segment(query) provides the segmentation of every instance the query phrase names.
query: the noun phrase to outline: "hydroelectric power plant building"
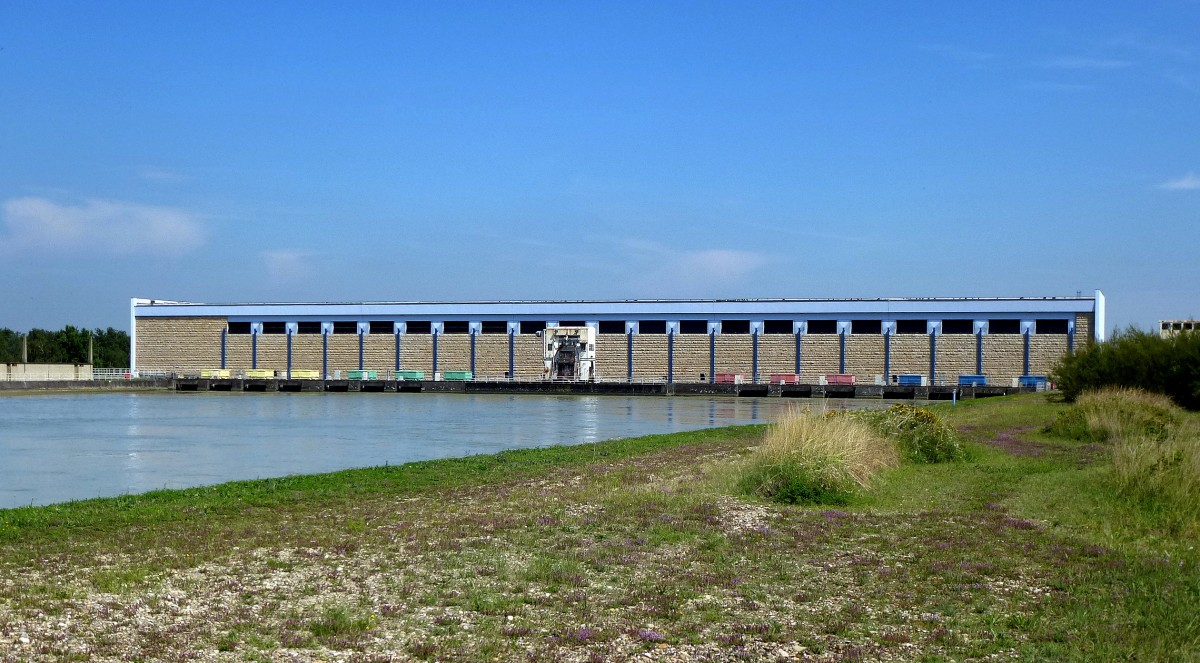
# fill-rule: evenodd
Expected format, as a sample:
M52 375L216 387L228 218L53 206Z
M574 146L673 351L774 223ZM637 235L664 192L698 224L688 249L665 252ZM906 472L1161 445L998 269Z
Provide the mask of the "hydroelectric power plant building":
M835 384L1010 385L1024 378L1046 375L1061 357L1086 343L1103 340L1105 299L1099 290L1087 297L522 301L208 304L146 299L131 300L132 360L136 372L160 371L215 377L345 378L504 381L585 381L597 383L764 383Z

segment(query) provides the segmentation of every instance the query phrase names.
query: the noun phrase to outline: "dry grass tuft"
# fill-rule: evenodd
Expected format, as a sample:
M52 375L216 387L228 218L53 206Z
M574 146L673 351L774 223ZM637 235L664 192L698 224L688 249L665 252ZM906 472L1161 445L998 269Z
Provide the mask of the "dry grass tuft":
M789 503L841 504L846 502L852 494L868 486L880 470L898 465L899 459L895 444L883 438L868 424L854 417L816 415L808 411L795 410L769 428L764 441L746 462L741 473L739 484L743 492Z
M1081 395L1073 409L1062 415L1048 430L1064 437L1109 443L1116 483L1120 491L1165 516L1177 530L1195 532L1200 529L1200 423L1165 396L1129 388L1110 388Z

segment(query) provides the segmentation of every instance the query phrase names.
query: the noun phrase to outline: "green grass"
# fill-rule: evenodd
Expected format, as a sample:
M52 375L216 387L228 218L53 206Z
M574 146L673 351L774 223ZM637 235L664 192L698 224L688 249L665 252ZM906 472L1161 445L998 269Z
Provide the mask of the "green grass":
M1145 501L1129 499L1115 475L1111 442L1054 434L1052 424L1073 407L1033 395L938 405L933 410L965 440L966 462L908 463L884 470L837 508L782 504L738 493L738 470L762 440L762 427L745 427L222 486L0 512L7 533L0 542L0 635L31 632L35 641L11 654L13 660L171 660L202 652L222 652L232 660L274 660L293 656L353 660L592 660L675 656L722 659L819 656L831 660L956 660L994 658L1036 660L1196 660L1200 647L1200 557L1195 542ZM55 631L69 613L72 633Z
M99 531L178 522L196 522L240 514L256 509L299 508L321 503L383 495L405 495L432 490L452 490L457 487L529 476L546 469L621 459L667 447L738 435L752 434L763 426L745 426L606 441L592 444L505 451L494 454L263 480L230 482L213 486L68 502L54 505L0 509L0 543L66 537L74 530Z

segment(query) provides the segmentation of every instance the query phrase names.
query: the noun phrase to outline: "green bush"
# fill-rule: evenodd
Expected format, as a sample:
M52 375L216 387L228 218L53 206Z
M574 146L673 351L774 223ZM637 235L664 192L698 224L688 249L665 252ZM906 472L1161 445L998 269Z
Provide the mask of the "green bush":
M788 504L846 505L854 494L857 486L840 472L834 464L822 459L815 459L810 461L786 460L774 463L754 464L744 471L739 481L739 488L745 494L749 494Z
M1190 410L1200 410L1200 332L1185 332L1167 338L1131 328L1103 343L1093 344L1078 352L1065 356L1051 374L1051 378L1068 401L1073 401L1086 391L1112 387L1128 387L1167 395L1178 405Z
M965 449L953 429L932 411L908 405L897 404L882 412L865 412L859 413L880 433L894 440L902 457L909 462L920 463L938 463L964 460L966 456Z

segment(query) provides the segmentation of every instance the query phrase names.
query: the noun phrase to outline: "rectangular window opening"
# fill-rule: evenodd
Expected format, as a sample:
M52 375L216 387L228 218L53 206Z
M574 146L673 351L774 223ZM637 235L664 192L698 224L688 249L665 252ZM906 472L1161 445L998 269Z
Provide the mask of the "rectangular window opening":
M851 320L851 334L860 335L869 334L877 335L882 333L882 320Z
M333 324L333 334L358 334L358 326L356 321L335 321Z
M837 320L808 320L808 333L820 335L833 335L837 334Z
M928 333L928 320L896 320L896 334L914 335L919 334L923 335Z
M586 322L581 320L568 320L564 321L559 321L559 327L581 327L586 326Z
M626 334L626 325L625 321L599 321L599 334L605 335L616 334Z
M1035 321L1035 334L1054 334L1065 335L1069 333L1068 325L1068 321L1064 319L1039 319Z
M306 321L297 323L297 333L299 334L312 335L321 334L321 322L316 322Z
M997 334L1004 335L1016 335L1021 333L1021 329L1020 320L1016 319L991 319L988 324L988 333L993 335Z
M535 334L545 329L546 325L545 321L540 321L524 320L520 322L520 334Z
M228 334L233 335L247 335L251 333L251 322L228 322Z
M666 320L641 320L639 323L639 334L666 334Z
M707 320L681 320L679 324L679 330L680 334L693 335L704 335L708 333L708 324Z
M443 324L443 333L448 335L450 334L463 335L469 333L469 321L445 321Z
M942 322L942 334L974 334L974 323L973 319L944 319Z
M766 320L764 323L764 333L769 334L790 335L794 333L794 322L791 320Z
M281 335L286 333L286 323L281 321L262 322L262 332L265 336L267 334L276 335Z
M508 325L507 321L483 321L481 331L482 334L499 334L503 335L508 333Z
M431 321L408 321L406 325L406 333L412 335L428 335L432 333L432 325Z
M369 334L394 334L394 330L395 326L393 321L369 321Z
M745 335L750 334L750 320L721 320L721 333L724 335Z

